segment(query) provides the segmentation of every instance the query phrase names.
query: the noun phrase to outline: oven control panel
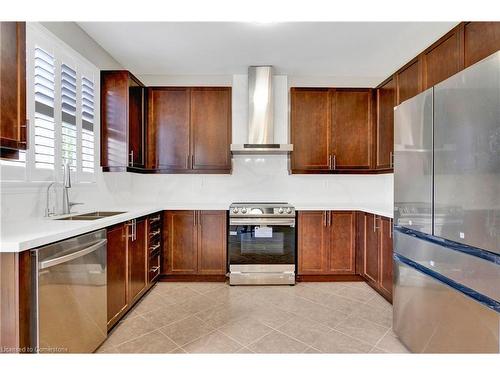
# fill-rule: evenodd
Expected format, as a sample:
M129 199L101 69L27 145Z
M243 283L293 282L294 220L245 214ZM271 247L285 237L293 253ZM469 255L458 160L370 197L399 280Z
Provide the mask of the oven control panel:
M278 205L274 206L270 206L242 205L237 205L233 204L230 208L230 216L235 217L295 217L295 210L293 206L286 204Z

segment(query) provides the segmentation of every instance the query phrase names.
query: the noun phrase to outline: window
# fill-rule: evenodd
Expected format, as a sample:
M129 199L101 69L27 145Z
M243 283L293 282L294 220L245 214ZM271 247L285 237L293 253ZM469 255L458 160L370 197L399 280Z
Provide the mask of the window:
M94 173L95 163L95 148L94 125L94 85L92 81L83 76L82 81L82 144L81 148L82 156L82 172L87 173Z
M54 119L55 79L55 59L51 54L36 46L34 50L34 148L34 167L37 169L46 169L53 170L55 159L55 123Z
M66 162L70 164L73 182L95 182L98 134L96 131L98 99L95 94L99 89L98 83L99 71L96 67L49 32L42 26L36 23L27 23L27 87L28 115L30 119L29 148L26 152L20 152L19 160L0 160L2 171L2 180L21 181L62 181L62 167Z

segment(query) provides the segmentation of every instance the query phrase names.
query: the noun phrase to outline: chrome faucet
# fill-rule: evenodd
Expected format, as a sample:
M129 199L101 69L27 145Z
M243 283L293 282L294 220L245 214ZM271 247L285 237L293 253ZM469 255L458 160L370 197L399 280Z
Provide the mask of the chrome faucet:
M45 217L49 217L53 215L55 215L55 206L52 206L52 210L49 206L49 195L50 189L54 187L55 186L55 182L51 182L48 186L46 192L46 202Z
M71 212L71 207L75 205L83 204L84 203L70 202L69 199L69 193L68 189L71 188L70 165L67 161L65 161L63 171L63 192L62 196L63 200L62 205L62 214L70 214Z

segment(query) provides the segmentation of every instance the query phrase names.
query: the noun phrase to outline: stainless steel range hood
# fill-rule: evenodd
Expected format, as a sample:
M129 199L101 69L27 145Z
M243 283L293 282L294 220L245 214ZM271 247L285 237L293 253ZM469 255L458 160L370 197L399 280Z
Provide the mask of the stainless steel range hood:
M248 88L249 92L248 99L248 143L242 144L231 144L231 152L234 154L287 154L293 150L293 145L274 143L273 108L274 103L273 98L272 76L273 71L272 66L250 66L248 70Z

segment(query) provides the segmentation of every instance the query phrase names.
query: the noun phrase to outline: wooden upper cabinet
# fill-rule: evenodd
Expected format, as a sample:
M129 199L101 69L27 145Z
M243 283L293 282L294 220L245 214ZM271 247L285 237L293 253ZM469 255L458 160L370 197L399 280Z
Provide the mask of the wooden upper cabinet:
M392 228L392 220L385 217L380 217L379 232L379 238L378 238L380 257L380 287L388 299L392 301L393 277L393 251Z
M371 166L372 144L372 133L371 106L372 98L370 89L335 89L333 94L332 107L332 128L331 132L332 142L332 159L331 163L332 169L369 169Z
M190 127L189 123L190 113L190 93L188 88L148 88L148 167L155 169L180 170L190 169L191 165L190 148Z
M330 170L329 160L331 153L331 140L330 133L331 113L330 94L328 89L291 88L291 141L295 149L291 154L291 170Z
M127 232L125 224L119 224L107 229L107 308L108 328L118 320L120 312L126 308L128 303L127 288Z
M191 89L191 133L192 145L191 149L192 157L192 168L196 170L231 170L231 155L230 151L231 135L231 88L228 87L214 88L195 88Z
M136 299L147 286L147 275L148 277L147 262L148 251L147 244L146 218L143 218L135 220L134 238L131 238L131 228L129 224L128 229L128 252L129 274L129 285L128 289L129 293L129 299L130 303L134 303Z
M231 134L231 87L155 87L148 89L148 167L165 172L180 173L231 173L231 156L230 152Z
M396 104L395 97L395 79L392 77L376 89L376 140L375 145L376 149L375 166L378 169L387 169L392 168L392 156L394 144L394 108Z
M129 77L129 103L128 107L129 129L129 166L143 168L145 167L145 119L145 89L142 84L131 77Z
M28 123L26 109L26 27L25 22L0 22L0 145L3 157L12 157L17 158L18 153L14 150L25 150L27 147L27 129Z
M327 272L334 274L355 274L355 225L356 221L355 212L347 211L330 211L329 223L330 225L330 242L329 251Z
M422 91L421 66L421 62L419 58L416 58L400 71L396 73L396 91L397 105L408 99L416 95Z
M431 87L455 74L463 69L462 46L462 36L461 29L454 29L454 30L442 38L422 54L423 84L423 88L424 90Z
M464 66L467 67L475 63L500 50L500 22L469 22L464 25Z
M227 238L226 211L216 211L209 210L205 211L197 211L198 241L198 274L225 275L227 267L226 256L227 251L226 248Z
M164 264L163 269L169 274L196 274L198 269L197 264L197 248L196 211L186 211L180 210L178 211L166 211L164 218L164 237L166 241L164 247L165 255L163 260Z
M143 93L144 87L140 81L129 72L121 70L122 71L101 71L101 165L104 171L122 171L129 167L144 168L144 134L145 130Z
M327 219L328 211L302 211L298 213L298 220L297 224L298 230L298 245L297 249L298 255L298 275L325 274L325 265L327 258L327 249L329 245L329 233L327 227Z

